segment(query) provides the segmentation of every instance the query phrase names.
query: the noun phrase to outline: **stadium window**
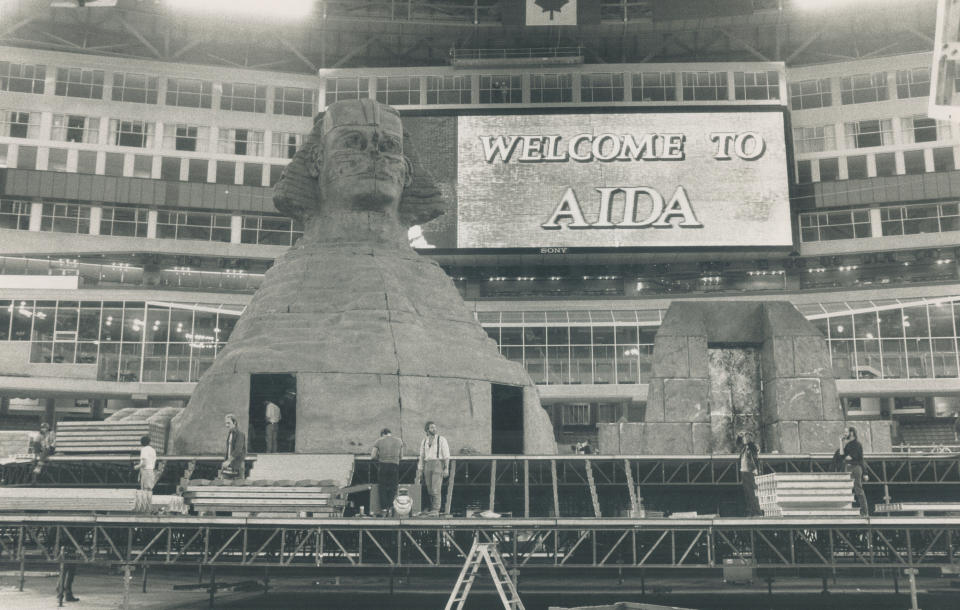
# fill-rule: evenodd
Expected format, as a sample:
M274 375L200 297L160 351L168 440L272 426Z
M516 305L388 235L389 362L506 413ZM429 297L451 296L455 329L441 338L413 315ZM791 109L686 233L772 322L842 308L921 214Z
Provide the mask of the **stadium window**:
M68 152L66 149L52 148L48 150L48 165L47 169L50 171L65 172L67 171L67 164Z
M862 179L868 177L867 166L867 159L866 155L847 156L847 169L848 179Z
M71 115L55 114L52 121L51 138L56 141L63 141L95 144L99 143L99 130L100 122L98 118L78 115Z
M902 99L916 97L925 97L929 95L930 91L930 67L927 67L904 70L898 70L896 73L896 82L898 99Z
M292 159L301 144L302 139L302 135L298 133L286 132L273 132L271 138L271 157Z
M208 173L209 161L206 159L188 159L188 182L197 183L208 183Z
M94 151L86 151L80 150L78 154L77 173L86 174L96 174L97 153Z
M799 214L801 242L829 241L834 240L872 237L869 216L869 212L865 210L846 210L830 212L811 212Z
M326 79L326 89L325 98L326 106L341 100L361 99L365 99L369 97L368 84L368 79L364 77L341 77L339 78L330 78Z
M779 100L779 74L775 71L766 71L764 72L734 72L734 78L735 96L737 100Z
M618 102L624 100L624 85L622 73L592 73L590 74L581 74L581 80L580 93L582 102Z
M230 161L218 160L216 163L216 169L215 182L218 184L235 184L235 176L236 166L235 162Z
M427 76L426 104L469 104L471 100L471 84L469 76Z
M531 74L530 79L530 94L532 103L559 103L572 101L572 75L568 74L556 74L549 73L545 74Z
M682 72L683 101L727 100L728 96L727 72L713 72L702 71L698 72Z
M178 157L162 157L161 162L161 172L160 179L168 181L180 181L180 172L182 161L182 159Z
M631 92L633 101L676 101L676 74L671 72L643 72L633 74Z
M839 161L836 157L832 158L819 159L820 180L821 182L834 181L839 179Z
M102 211L99 234L113 236L147 237L148 210L140 208L104 206Z
M123 176L124 164L124 154L120 153L111 153L107 152L105 158L104 175L119 177Z
M846 147L851 148L862 148L889 145L893 143L892 121L888 119L881 120L864 120L845 123Z
M263 186L262 181L263 165L258 163L244 163L242 170L242 184L248 186Z
M307 117L313 117L315 105L316 107L317 94L316 90L296 87L274 87L274 96L273 113L279 115L285 115Z
M270 165L270 182L269 186L274 186L281 179L283 171L286 166L284 165Z
M139 178L152 178L152 171L153 157L148 155L134 155L133 176Z
M953 171L955 168L954 151L953 147L940 147L933 149L934 172L938 172Z
M896 174L896 168L895 153L891 152L886 153L878 153L875 155L876 169L876 174L878 177L893 176Z
M790 83L790 97L791 109L796 110L829 107L832 103L831 84L829 79L826 78L822 79L814 79Z
M590 424L590 403L563 404L562 415L562 421L563 425L586 426Z
M35 139L39 138L40 118L40 112L0 111L0 135L16 138Z
M887 100L889 96L887 86L887 72L878 72L871 74L862 74L841 78L841 101L843 105L873 102Z
M6 199L0 199L0 228L19 230L28 230L30 217L31 202L25 201ZM0 331L5 330L0 323Z
M42 203L41 231L45 231L89 234L90 222L90 214L91 206L87 205L60 203Z
M38 150L36 146L28 146L20 145L18 148L17 168L22 169L35 170L36 168L37 154Z
M798 154L804 153L819 152L836 149L835 129L833 125L826 125L817 127L802 127L794 128L794 139L795 149Z
M223 83L220 104L220 109L247 112L266 113L266 95L267 87L246 83Z
M219 129L218 152L228 154L232 154L246 156L263 156L263 142L264 132L260 131L243 129Z
M905 143L915 143L930 142L949 139L950 135L950 128L948 122L940 121L921 115L917 115L903 118L901 124Z
M153 144L154 130L154 124L151 122L147 122L135 120L124 120L112 119L110 122L110 131L108 143L112 145L145 148L152 148Z
M206 152L208 148L209 134L209 128L204 126L198 126L183 124L168 124L164 126L164 136L163 147L167 149L175 150L201 152Z
M0 90L14 92L44 94L46 66L14 63L7 61L0 61Z
M112 95L112 101L157 104L158 77L143 74L114 72L113 76Z
M812 162L809 160L801 160L797 162L797 183L800 184L812 182Z
M911 150L904 152L904 166L905 174L921 174L925 172L924 150Z
M103 99L104 70L91 70L76 68L58 68L56 77L55 90L55 95L95 99Z
M378 77L375 82L376 86L376 97L377 101L390 105L415 105L420 103L420 81L419 77Z
M516 103L520 103L522 99L521 84L521 77L518 75L480 75L479 80L479 100L481 104Z
M185 107L200 108L212 108L212 82L195 79L167 77L166 105Z

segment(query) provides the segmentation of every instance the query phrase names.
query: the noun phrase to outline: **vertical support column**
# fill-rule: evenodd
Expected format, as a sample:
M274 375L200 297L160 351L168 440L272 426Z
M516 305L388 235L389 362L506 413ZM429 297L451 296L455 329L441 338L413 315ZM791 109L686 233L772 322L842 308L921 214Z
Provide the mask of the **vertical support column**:
M918 602L916 580L917 569L909 568L905 570L905 572L909 580L911 605L909 610L919 610L918 606Z
M5 396L0 396L0 417L6 416L9 412L9 398Z
M881 213L879 208L873 207L869 211L869 216L871 232L871 237L878 237L882 236L882 226Z
M89 235L100 235L100 227L102 218L103 210L102 206L95 205L90 207L90 218Z
M158 211L155 209L148 210L147 227L147 239L157 239L157 227Z
M30 209L29 228L28 226L29 231L39 232L41 228L43 205L41 201L32 201Z
M91 413L91 418L94 420L102 420L104 417L106 399L97 398L92 400L90 404Z
M242 223L243 217L238 214L231 216L231 223L230 244L241 244Z
M553 518L560 518L559 510L558 491L557 471L556 466L556 460L552 459L551 458L550 463L552 485L553 503L554 513Z
M55 398L46 398L44 401L45 410L44 417L44 421L50 425L51 429L55 426L56 418L56 413Z

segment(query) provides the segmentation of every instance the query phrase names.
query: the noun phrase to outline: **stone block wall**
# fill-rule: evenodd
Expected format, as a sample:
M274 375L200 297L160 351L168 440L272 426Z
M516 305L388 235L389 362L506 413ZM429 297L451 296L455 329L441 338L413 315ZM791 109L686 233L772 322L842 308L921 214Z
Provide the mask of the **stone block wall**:
M825 451L834 446L844 422L826 342L819 331L788 302L675 302L669 309L655 338L652 376L649 382L645 422L641 425L618 429L618 447L622 453L658 454L663 453L723 453L733 451L734 434L742 428L758 431L762 450L785 453ZM711 355L727 349L736 353L737 348L727 346L759 349L763 392L759 413L738 413L737 409L748 403L750 388L716 387L723 372L711 374ZM744 385L735 379L731 385Z

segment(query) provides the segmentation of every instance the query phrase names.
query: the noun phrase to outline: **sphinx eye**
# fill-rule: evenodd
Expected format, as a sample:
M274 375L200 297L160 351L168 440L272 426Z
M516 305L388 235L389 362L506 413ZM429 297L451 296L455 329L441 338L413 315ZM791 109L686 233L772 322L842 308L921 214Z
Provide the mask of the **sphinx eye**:
M358 133L351 133L343 136L340 141L341 145L346 148L361 150L365 147L365 141L362 135Z
M391 138L385 138L379 142L379 151L385 153L399 153L401 150L401 146L398 140Z

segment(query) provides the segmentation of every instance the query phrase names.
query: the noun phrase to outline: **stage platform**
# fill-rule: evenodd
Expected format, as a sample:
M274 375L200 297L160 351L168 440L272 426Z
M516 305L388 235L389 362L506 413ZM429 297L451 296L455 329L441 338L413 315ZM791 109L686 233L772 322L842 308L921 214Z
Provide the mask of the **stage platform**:
M948 572L960 568L960 517L793 518L581 519L429 519L284 519L177 516L69 516L0 514L0 562L9 567L46 565L59 562L135 566L217 566L282 568L333 567L352 571L357 569L438 568L460 569L474 537L498 543L507 565L518 569L649 568L680 570L722 568L725 560L734 559L759 569L829 569L928 568Z

